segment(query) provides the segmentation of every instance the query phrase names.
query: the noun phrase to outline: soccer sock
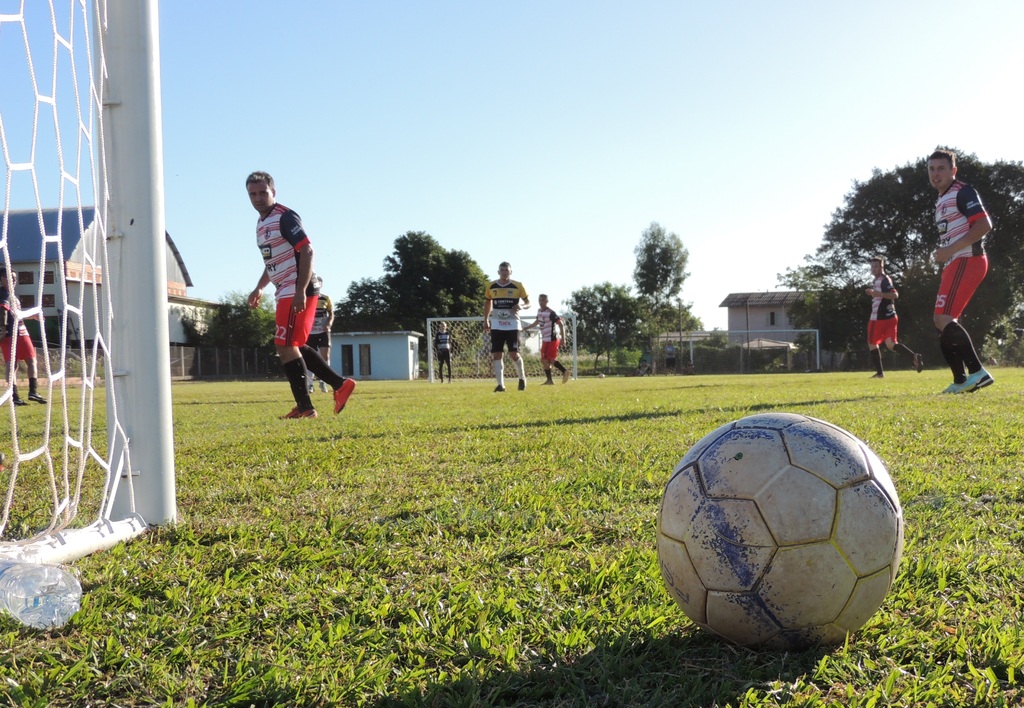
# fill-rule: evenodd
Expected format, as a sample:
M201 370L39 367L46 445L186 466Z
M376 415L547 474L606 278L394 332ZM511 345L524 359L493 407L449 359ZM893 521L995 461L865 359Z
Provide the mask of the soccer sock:
M498 386L504 387L504 371L503 360L499 359L493 361L493 368L496 378Z
M322 381L326 383L336 390L341 386L345 379L332 370L315 349L304 345L299 349L306 367Z
M940 343L943 338L948 338L951 342L960 359L967 368L968 372L972 374L980 370L982 366L969 334L958 321L952 321L945 327L940 338Z
M13 390L13 400L17 400L20 398L18 390L18 386L16 384L12 386Z
M560 372L564 373L566 370L564 366L557 360L553 361L553 366Z
M870 355L875 366L878 375L884 375L881 358L881 351L879 347L874 349L870 350Z
M546 379L548 382L552 382L552 370L549 368L545 370Z
M956 344L951 337L947 337L944 332L940 332L939 342L941 351L952 372L954 383L963 383L966 377L964 370L963 360L957 348Z
M37 378L31 378L31 376L28 380L29 386L29 395L37 394Z
M525 362L521 356L515 360L515 363L519 379L525 380Z
M288 380L295 400L298 407L303 410L307 410L313 407L306 385L306 371L304 363L301 357L282 364L282 368Z

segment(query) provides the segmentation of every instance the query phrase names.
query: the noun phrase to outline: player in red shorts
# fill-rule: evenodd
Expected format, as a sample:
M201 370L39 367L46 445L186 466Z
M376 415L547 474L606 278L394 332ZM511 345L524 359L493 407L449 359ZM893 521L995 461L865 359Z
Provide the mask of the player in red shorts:
M557 359L560 345L564 337L564 329L563 322L559 315L548 306L548 298L546 294L541 294L538 298L540 308L534 323L524 328L525 332L537 326L540 330L542 343L541 348L541 359L546 377L545 385L553 385L552 374L552 365L561 372L563 384L570 379L570 373Z
M984 248L984 237L992 229L992 222L975 188L957 179L956 153L946 150L937 150L927 159L929 182L938 192L935 216L940 235L940 247L932 254L936 261L945 263L934 309L933 321L940 335L940 348L952 372L954 381L943 393L962 393L974 391L992 384L995 380L983 367L969 334L958 320L987 272L988 261Z
M29 386L28 399L43 404L47 402L37 391L38 380L36 352L24 322L17 317L18 304L13 289L17 282L16 276L12 273L9 277L6 267L0 267L0 345L6 365L7 379L12 382L12 400L16 406L29 405L19 396L17 384L17 372L18 362L25 361L27 369ZM12 339L15 351L13 366L11 361Z
M317 414L306 387L307 368L334 389L334 413L340 413L356 385L354 379L342 377L331 369L318 352L306 344L313 322L319 294L318 287L320 282L313 273L313 250L297 213L277 202L273 179L267 172L254 172L246 178L246 187L251 203L260 215L257 225L257 241L265 266L257 286L248 297L249 307L259 307L264 288L271 283L275 284L277 304L274 342L297 406L282 418L316 418Z
M884 343L891 352L898 348L911 357L912 364L919 374L923 369L923 362L920 355L898 341L898 318L894 304L899 295L898 291L894 288L891 278L884 272L884 259L878 255L870 260L871 273L874 278L873 285L865 290L866 294L872 298L872 309L868 324L868 344L871 357L877 372L872 378L884 378L884 373L882 363L880 345Z

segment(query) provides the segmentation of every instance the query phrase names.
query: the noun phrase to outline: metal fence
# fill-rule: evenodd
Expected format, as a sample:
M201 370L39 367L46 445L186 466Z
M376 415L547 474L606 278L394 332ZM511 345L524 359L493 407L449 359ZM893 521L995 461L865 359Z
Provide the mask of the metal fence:
M171 375L173 379L201 379L224 378L245 379L278 378L282 375L278 358L274 352L257 348L215 348L172 345L170 349Z

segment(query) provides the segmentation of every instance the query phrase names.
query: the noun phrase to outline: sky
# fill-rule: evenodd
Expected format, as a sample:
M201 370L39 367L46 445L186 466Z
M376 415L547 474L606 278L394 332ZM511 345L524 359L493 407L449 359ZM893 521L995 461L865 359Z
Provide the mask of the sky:
M681 298L708 329L727 327L726 310L718 306L729 293L777 289L779 274L798 266L820 245L824 229L858 179L920 159L942 143L990 160L1024 160L1020 72L1024 64L1024 2L1009 0L829 3L812 0L693 2L574 0L317 2L165 0L159 6L161 83L166 224L193 280L190 296L214 300L255 287L263 268L243 179L251 170L268 170L276 180L279 201L299 212L315 249L315 268L337 302L354 280L380 277L395 239L409 231L426 231L446 249L464 250L492 277L505 259L530 293L546 292L557 310L575 289L604 282L631 286L636 246L652 221L679 236L690 256Z

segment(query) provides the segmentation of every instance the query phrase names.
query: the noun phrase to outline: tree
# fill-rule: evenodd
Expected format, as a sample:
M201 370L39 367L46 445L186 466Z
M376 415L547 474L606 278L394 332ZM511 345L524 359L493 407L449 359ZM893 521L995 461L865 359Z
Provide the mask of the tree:
M202 318L187 316L183 319L183 325L191 343L202 346L223 347L265 347L273 340L275 326L275 303L273 298L264 298L259 308L250 308L247 303L248 293L230 292L212 311Z
M688 274L685 270L688 260L688 253L677 234L667 232L658 222L654 222L643 232L639 245L635 248L636 264L634 272L634 281L639 296L649 303L651 312L658 313L664 304L668 303L678 296Z
M345 299L335 305L335 319L332 330L337 331L388 331L402 329L399 323L392 313L393 295L382 279L364 278L349 285Z
M606 355L610 366L612 351L617 348L635 347L640 341L641 308L638 299L632 296L628 287L606 283L583 288L573 292L567 301L570 309L577 317L576 333L578 344L595 354L595 369L602 355Z
M347 298L336 306L335 330L366 329L389 329L422 330L428 317L450 317L479 316L482 312L487 278L480 266L464 251L444 249L430 234L410 231L395 240L393 253L384 259L384 275L378 279L364 279L349 285Z
M348 296L335 307L335 331L350 329L387 329L422 330L428 317L477 317L483 312L483 291L488 282L482 268L464 251L446 250L431 236L422 232L408 232L394 240L394 252L384 259L384 276L378 279L364 279L348 286Z
M805 308L792 311L799 327L820 327L823 322L834 331L830 337L834 345L844 342L860 350L869 304L862 290L868 284L867 259L880 254L899 291L900 333L910 341L935 341L932 311L941 266L930 257L939 242L934 220L935 193L927 179L927 157L922 158L887 172L875 169L867 182L854 182L852 191L846 195L843 206L835 211L816 252L805 258L805 264L780 276L780 282L794 288L817 293ZM986 240L992 268L963 316L979 348L987 337L1023 324L1024 282L1019 275L1024 261L1024 242L1017 236L1024 232L1024 165L1020 162L982 163L975 155L958 152L958 178L975 185L996 225ZM855 325L852 311L861 313Z
M689 305L684 307L678 297L688 274L685 269L688 262L688 253L679 237L675 233L667 232L658 222L652 222L642 235L640 242L635 249L636 263L634 271L634 280L642 309L643 333L650 344L661 333L694 324L699 329L701 324L689 311ZM687 314L683 318L684 308Z

